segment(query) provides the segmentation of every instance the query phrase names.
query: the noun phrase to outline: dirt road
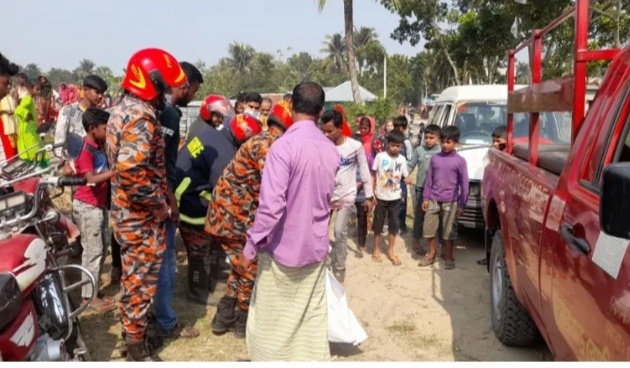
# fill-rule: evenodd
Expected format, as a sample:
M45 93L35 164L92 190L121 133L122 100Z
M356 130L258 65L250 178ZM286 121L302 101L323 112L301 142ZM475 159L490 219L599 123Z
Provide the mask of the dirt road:
M332 345L334 360L363 361L535 361L552 359L544 346L532 349L516 349L503 347L492 334L489 318L489 306L488 275L484 268L475 262L483 256L483 233L465 231L456 244L456 269L446 270L438 263L428 268L417 267L418 260L410 251L411 242L410 235L397 239L398 255L404 264L397 268L384 259L382 263L374 263L369 255L357 259L355 243L350 241L345 285L349 299L349 305L362 323L369 337L367 341L358 348L342 345ZM188 303L184 295L186 266L180 262L175 306L182 321L200 328L203 334L197 339L168 342L159 356L168 361L231 361L249 359L244 340L235 340L231 335L213 336L209 327L215 309ZM84 329L93 360L121 360L118 349L120 329L117 316L113 313L103 315L87 315L83 317ZM117 286L110 286L105 290L110 296L117 292ZM368 235L368 249L373 246L372 236Z

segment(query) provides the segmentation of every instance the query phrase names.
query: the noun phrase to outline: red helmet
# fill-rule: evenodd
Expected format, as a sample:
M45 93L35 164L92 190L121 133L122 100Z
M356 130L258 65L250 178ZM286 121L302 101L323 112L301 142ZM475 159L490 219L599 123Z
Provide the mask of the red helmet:
M226 116L235 114L230 103L225 97L219 95L211 94L205 98L201 105L200 110L200 117L205 121L210 121L212 117L212 113L215 112L220 114L225 117Z
M246 114L238 114L231 120L229 124L229 128L238 143L242 143L253 136L259 134L262 130L262 125L260 121L254 117L250 115Z
M267 120L268 124L273 123L277 124L285 130L287 130L293 123L291 111L291 107L289 102L282 100L273 106L271 110Z
M185 74L178 61L169 53L163 50L155 48L147 48L139 51L132 55L129 60L125 75L122 81L121 86L127 91L132 93L142 100L149 101L164 93L168 87L181 87L187 83L187 79Z

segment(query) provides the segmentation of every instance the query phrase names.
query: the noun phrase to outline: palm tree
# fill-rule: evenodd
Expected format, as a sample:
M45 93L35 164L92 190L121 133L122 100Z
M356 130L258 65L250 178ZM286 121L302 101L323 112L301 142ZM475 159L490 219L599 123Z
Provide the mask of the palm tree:
M240 73L249 73L250 68L250 64L256 53L255 49L249 45L235 42L233 42L229 47L228 51L229 57L224 59L227 64L236 71Z
M343 37L340 33L336 33L332 35L326 35L326 41L323 42L324 46L320 51L327 54L327 58L331 59L334 63L337 71L338 72L342 71L345 60L346 45Z
M74 70L75 75L76 75L78 80L81 81L86 77L92 74L94 74L95 63L92 61L88 59L82 59L80 62L79 66Z
M358 76L354 42L353 6L353 0L343 0L344 6L345 43L346 47L346 62L349 72L353 95L354 103L361 103L361 100L358 81ZM318 0L318 8L321 13L327 2L326 0ZM392 0L393 5L395 8L399 8L403 0Z
M355 34L354 41L355 50L365 46L372 41L376 41L378 39L378 35L374 28L366 27L362 27L357 30Z

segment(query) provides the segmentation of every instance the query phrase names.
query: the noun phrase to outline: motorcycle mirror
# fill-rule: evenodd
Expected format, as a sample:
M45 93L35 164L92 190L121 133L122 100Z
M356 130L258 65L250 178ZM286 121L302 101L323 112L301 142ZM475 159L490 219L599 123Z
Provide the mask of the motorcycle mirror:
M69 160L73 160L79 157L83 144L83 138L75 133L68 133L63 148L63 154L64 158Z

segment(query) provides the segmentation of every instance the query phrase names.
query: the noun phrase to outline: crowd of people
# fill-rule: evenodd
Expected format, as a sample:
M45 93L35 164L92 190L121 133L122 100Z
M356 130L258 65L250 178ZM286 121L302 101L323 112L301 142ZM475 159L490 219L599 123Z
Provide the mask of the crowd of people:
M324 361L330 358L327 334L326 271L328 267L342 284L345 280L349 220L356 212L360 255L367 251L367 231L374 232L371 260L382 263L381 236L387 235L386 256L394 267L402 264L395 251L396 237L408 232L406 221L412 171L416 170L413 234L413 250L423 256L418 266L428 267L438 259L437 236L443 239L441 255L446 269L454 268L453 242L457 237L457 221L468 199L468 176L465 161L456 151L460 133L457 127L426 126L416 147L408 139L409 120L403 115L386 120L378 132L375 118L361 115L356 118L357 132L352 132L341 106L324 111L325 93L318 83L303 82L276 104L254 92L240 94L234 106L223 96L212 94L203 99L198 120L190 126L185 137L180 137L181 108L188 106L204 82L201 72L189 62L181 62L163 49L142 49L131 56L122 82L123 96L109 108L104 100L109 85L94 74L83 79L78 100L60 108L53 127L55 144L77 136L82 140L80 155L64 164L63 175L83 177L91 184L73 191L73 217L81 229L82 263L99 280L106 252L106 227L113 227L111 280L122 285L119 303L98 293L91 306L101 312L120 309L127 361L155 361L162 338L196 338L201 332L180 322L173 305L177 264L175 235L179 229L188 259L187 284L189 301L217 307L210 326L216 335L232 331L237 338L246 338L251 361ZM37 138L38 111L28 97L39 93L35 85L22 91L18 75L16 110L1 110L3 120L14 115L33 126L22 130ZM0 100L7 97L18 68L0 55ZM93 297L88 287L81 291L85 303ZM334 241L328 240L331 221L334 229ZM148 325L154 325L156 334L147 334ZM226 281L225 290L217 290L220 281ZM428 250L421 245L421 238L428 240Z

